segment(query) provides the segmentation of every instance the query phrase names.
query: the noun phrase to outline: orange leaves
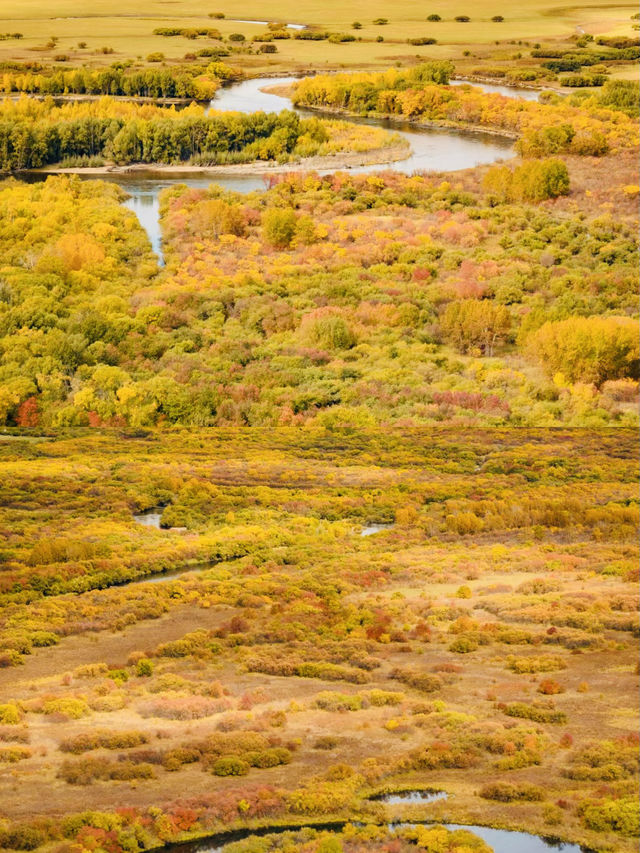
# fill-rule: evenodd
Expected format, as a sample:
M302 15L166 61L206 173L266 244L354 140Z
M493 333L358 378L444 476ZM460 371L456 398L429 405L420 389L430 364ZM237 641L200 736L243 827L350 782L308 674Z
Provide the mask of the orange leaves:
M74 234L66 234L57 241L56 248L67 270L76 271L92 267L101 263L105 258L105 251L96 240L88 234L78 233Z

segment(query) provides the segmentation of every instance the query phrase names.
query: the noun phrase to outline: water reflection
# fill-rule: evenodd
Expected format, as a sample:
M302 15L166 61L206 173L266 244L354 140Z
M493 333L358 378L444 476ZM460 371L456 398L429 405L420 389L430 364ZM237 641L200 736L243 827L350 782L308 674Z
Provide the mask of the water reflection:
M133 519L141 525L160 529L163 508L161 506L133 515Z
M465 830L474 834L481 838L493 849L494 853L549 853L549 851L560 851L560 853L593 853L587 849L574 844L567 843L522 832L503 830L475 825L441 824L450 830ZM228 844L250 837L263 837L267 835L281 836L288 832L299 832L307 828L322 830L332 830L338 832L344 828L345 822L307 823L303 826L273 827L264 827L223 832L203 840L170 845L165 848L166 853L222 853ZM389 830L407 828L433 823L428 821L415 821L410 823L406 822L399 822L388 824Z
M471 82L466 80L455 80L451 79L450 85L458 86L465 85L469 85L479 89L484 93L493 94L499 94L511 98L524 100L537 101L540 94L540 90L534 89L524 89L506 85L475 82Z
M369 799L391 805L418 804L424 804L441 800L445 800L449 797L445 791L441 791L429 789L423 790L413 790L392 792L373 796Z

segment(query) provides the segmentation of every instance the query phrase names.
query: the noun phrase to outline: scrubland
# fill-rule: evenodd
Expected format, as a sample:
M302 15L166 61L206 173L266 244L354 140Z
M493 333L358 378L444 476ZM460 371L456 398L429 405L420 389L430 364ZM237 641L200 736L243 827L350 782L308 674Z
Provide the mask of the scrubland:
M520 828L579 841L597 849L632 850L634 811L637 565L634 434L626 431L443 429L394 433L289 429L97 435L89 432L2 442L4 497L2 684L2 799L9 824L2 839L5 846L102 842L114 849L140 847L238 825L295 823L330 817L379 822L388 807L366 798L382 789L435 788L448 792L448 800L400 808L403 815ZM162 529L142 526L132 514L160 505ZM164 569L184 572L148 582L144 579ZM373 535L360 535L372 523L389 525Z

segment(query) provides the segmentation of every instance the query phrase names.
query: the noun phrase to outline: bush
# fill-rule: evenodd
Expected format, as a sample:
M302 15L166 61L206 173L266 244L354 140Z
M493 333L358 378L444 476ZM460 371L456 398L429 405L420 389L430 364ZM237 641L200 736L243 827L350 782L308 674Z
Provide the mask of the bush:
M85 758L74 761L67 760L62 763L56 776L69 784L80 785L90 784L96 780L109 781L107 780L123 781L154 778L155 774L154 768L150 763L115 760L103 757L98 758Z
M534 657L519 657L509 656L507 659L507 668L516 673L529 673L548 672L566 669L566 663L560 658L550 656Z
M338 746L341 740L335 736L327 735L318 737L315 742L313 748L323 750L332 750Z
M242 776L248 774L251 765L246 761L237 756L226 756L217 760L213 766L212 770L215 776Z
M78 719L91 713L91 709L85 700L71 697L58 697L60 698L51 699L44 702L42 708L42 712L46 715L60 715L72 719Z
M640 352L637 321L626 317L573 317L558 321L546 323L530 335L526 345L531 357L542 363L550 376L560 372L568 381L592 383L599 386L606 381L624 378L638 379L640 364Z
M430 37L418 37L414 38L410 38L407 40L408 44L417 46L428 45L432 45L437 43L437 39Z
M442 688L443 684L442 679L436 675L412 670L405 670L397 668L390 673L390 677L403 683L421 692L428 693L434 692Z
M11 763L15 763L22 760L30 758L33 754L29 748L22 746L12 746L10 747L0 747L0 764Z
M582 819L586 827L594 831L601 832L614 831L626 836L638 836L640 832L640 822L637 801L633 798L622 798L618 800L612 800L597 804L589 804L582 808Z
M302 318L300 329L301 336L310 344L331 350L338 349L351 349L357 342L356 336L348 322L342 315L339 309L328 307L316 309Z
M444 338L465 353L475 350L484 355L492 356L495 346L506 339L511 326L510 314L506 306L495 304L489 300L466 299L452 302L447 306L440 320L440 329Z
M257 752L248 752L243 755L243 759L252 767L261 768L269 768L290 763L292 757L291 753L287 748L280 747Z
M438 22L442 20L441 16L439 14L433 13L429 15L428 15L426 19L427 21L432 22Z
M154 666L152 661L148 658L142 658L137 661L135 669L136 676L141 677L149 677L153 675Z
M470 17L465 15L459 15L454 18L454 21L459 22L470 22Z
M504 713L509 716L527 719L541 723L561 724L567 722L567 716L564 712L527 705L526 703L512 703L504 708Z
M27 824L17 824L6 830L0 830L0 847L16 850L34 850L46 843L47 837L44 831Z
M557 159L527 161L513 169L508 166L495 166L489 169L483 180L485 190L495 201L508 202L524 201L529 202L538 202L568 194L570 187L569 175L566 165Z
M564 692L564 687L556 681L552 679L543 679L540 683L537 689L538 692L544 695L556 695Z
M335 692L327 691L317 695L313 704L318 708L328 711L357 711L362 709L363 705L363 697L357 694L353 695L342 694Z
M104 729L75 735L60 742L59 749L64 752L78 754L100 748L109 749L125 749L142 745L148 742L148 738L145 733L137 731L110 732Z
M459 635L449 646L449 651L460 654L466 654L475 651L479 648L479 644L476 638L466 635Z
M384 706L395 706L402 703L405 698L404 693L399 692L376 689L362 694L370 704L377 707Z
M637 735L630 735L613 741L603 741L590 744L576 751L571 757L569 767L562 771L564 776L573 779L585 781L613 781L626 778L638 773Z
M331 33L328 38L328 41L332 43L337 43L352 42L356 40L355 36L351 34L341 33Z
M283 249L289 247L295 235L296 231L297 218L293 209L272 207L265 212L262 217L262 222L263 236L265 241L276 248Z
M0 704L0 724L5 725L17 725L21 722L23 715L22 711L15 702L6 703Z
M527 801L531 802L544 800L544 791L537 786L525 783L517 784L510 784L502 782L498 782L485 785L480 791L479 794L482 798L502 802Z

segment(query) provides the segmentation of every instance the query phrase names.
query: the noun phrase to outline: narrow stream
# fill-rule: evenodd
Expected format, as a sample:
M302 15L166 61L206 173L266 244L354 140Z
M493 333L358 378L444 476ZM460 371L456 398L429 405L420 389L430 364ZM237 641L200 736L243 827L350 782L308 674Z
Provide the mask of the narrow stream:
M392 792L370 796L370 800L384 803L388 805L398 805L423 804L448 799L448 795L445 791L424 789L422 790L409 790Z
M363 538L392 528L395 526L394 523L370 523L363 527L360 534Z

